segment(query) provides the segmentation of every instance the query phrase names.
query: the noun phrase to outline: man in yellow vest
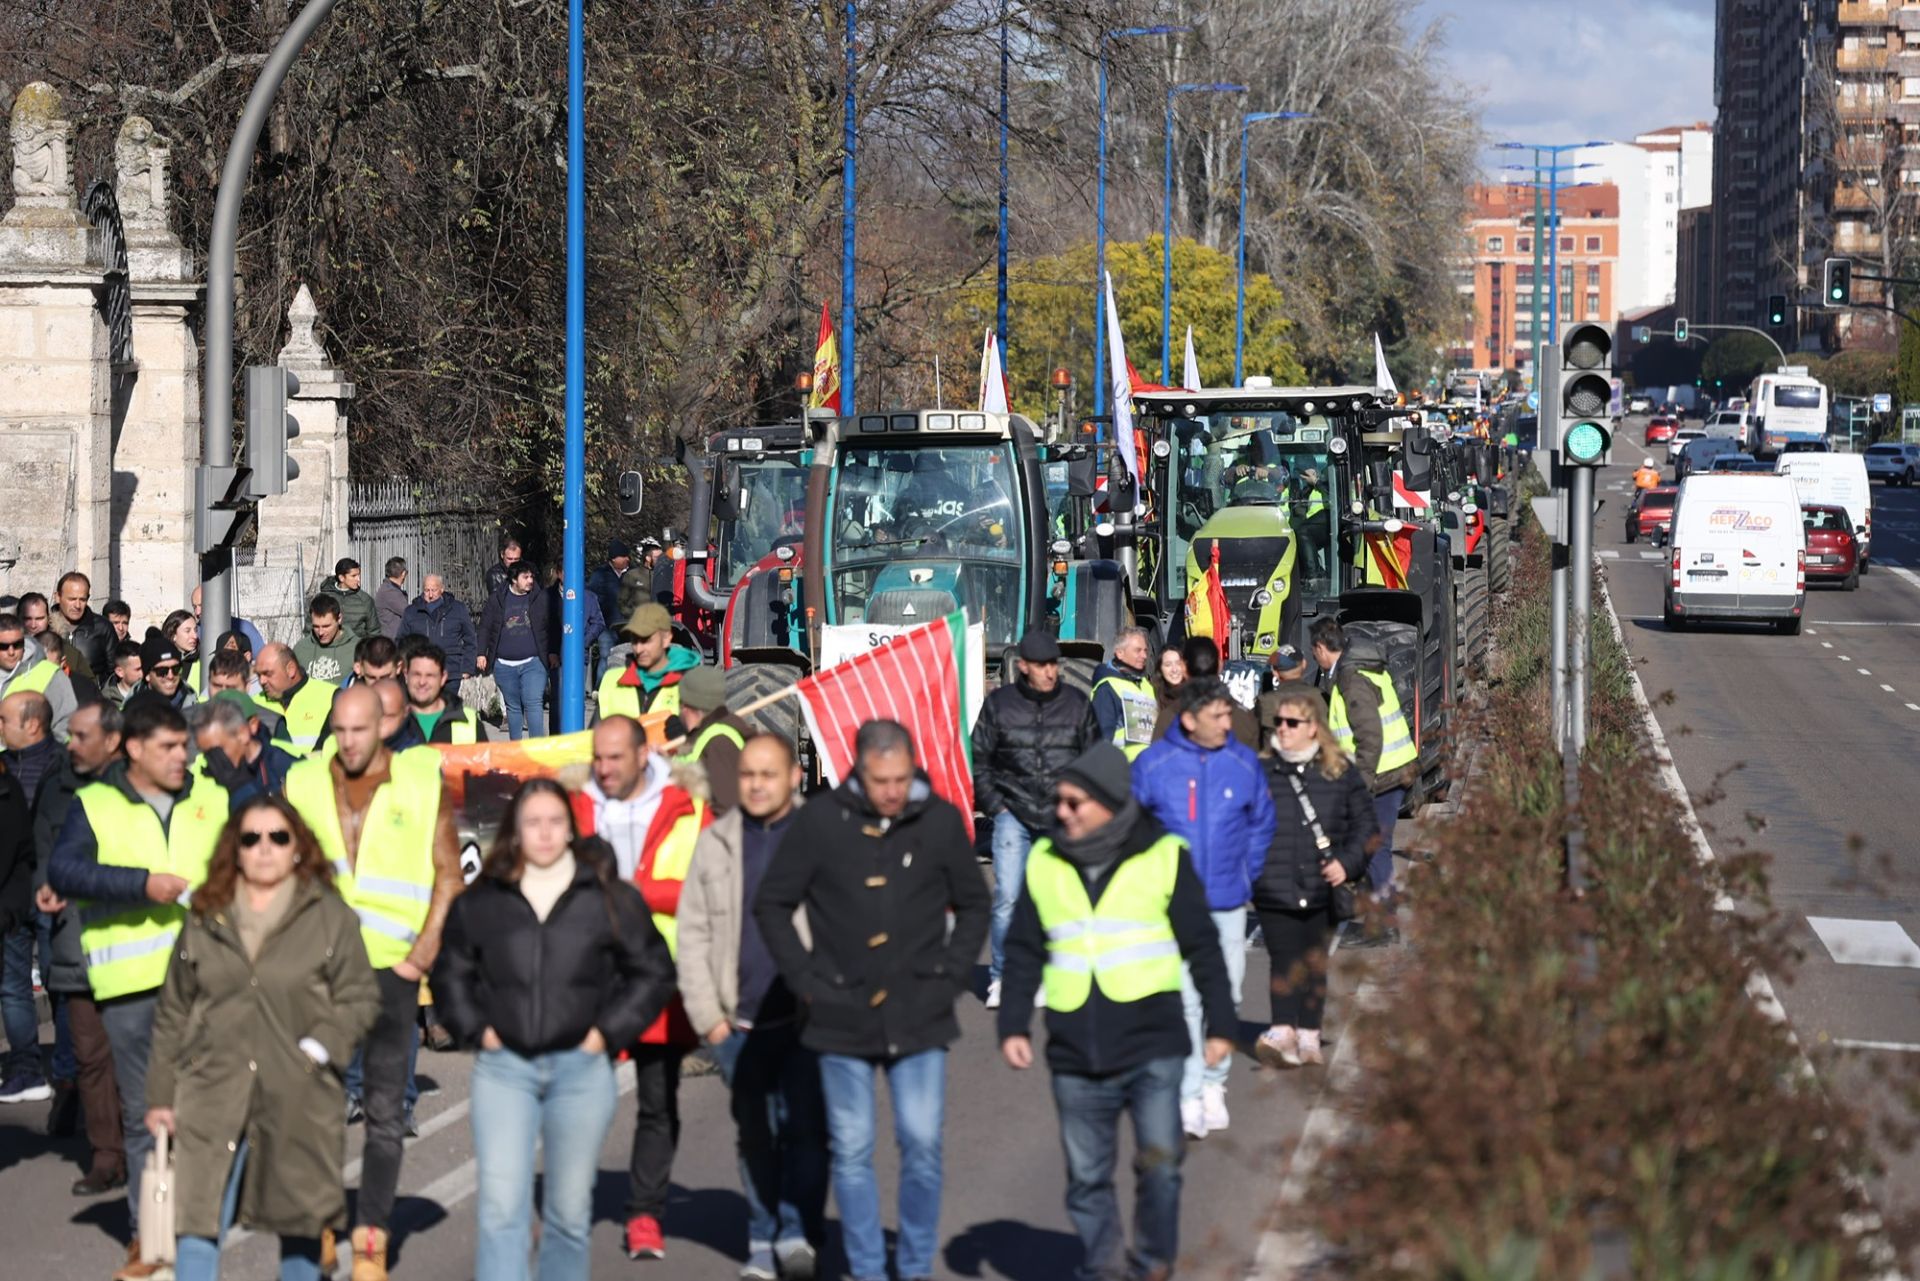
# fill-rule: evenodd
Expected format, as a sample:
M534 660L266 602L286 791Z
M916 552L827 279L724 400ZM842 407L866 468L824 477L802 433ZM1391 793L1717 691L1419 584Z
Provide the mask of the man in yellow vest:
M133 1239L116 1281L144 1281L164 1265L140 1263L139 1216L142 1174L153 1139L145 1127L147 1066L158 999L184 918L190 891L201 883L230 811L229 793L216 782L188 771L188 728L182 713L157 697L137 697L128 703L122 727L126 761L107 765L97 780L79 789L51 853L47 884L61 900L80 900L81 939L91 991L110 1044L121 1104Z
M337 685L309 677L288 646L275 642L264 646L255 661L255 674L261 685L261 696L257 701L283 718L280 726L274 738L293 755L303 756L313 751L326 728Z
M1363 667L1345 657L1349 644L1343 628L1334 619L1322 617L1312 627L1311 644L1329 700L1329 724L1359 768L1372 793L1381 839L1368 864L1368 878L1374 898L1389 911L1393 903L1393 833L1406 793L1419 779L1419 757L1411 721L1385 668ZM1343 946L1380 947L1398 941L1397 929L1390 925L1379 931L1342 942Z
M647 712L679 713L682 705L679 685L684 673L699 666L702 658L697 652L672 644L672 618L664 606L650 601L635 608L621 633L632 645L624 668L609 668L597 687L598 716L603 721L619 714L637 719Z
M52 731L58 741L65 742L67 738L67 722L78 703L70 679L60 667L43 656L37 644L28 639L23 621L13 613L0 613L0 698L9 692L26 691L38 692L46 696L53 710Z
M1150 744L1158 712L1158 700L1148 675L1149 648L1146 629L1132 626L1119 633L1113 645L1110 660L1095 670L1091 696L1095 717L1102 738L1122 748L1129 760L1139 755Z
M447 655L438 645L423 641L412 646L404 665L404 678L410 713L426 743L473 744L481 739L477 712L463 703L446 678Z
M727 708L725 675L718 667L701 666L687 671L679 682L680 715L688 736L676 763L698 764L704 772L710 803L716 816L727 814L738 806L740 757L745 741L756 729Z
M1181 840L1165 832L1131 794L1128 761L1112 744L1095 745L1060 772L1053 835L1035 842L1006 939L1002 999L997 1021L1004 1060L1017 1071L1034 1064L1029 1027L1037 991L1045 990L1047 1053L1067 1161L1066 1207L1084 1246L1078 1277L1167 1276L1177 1257L1182 1152L1181 1083L1191 1042L1181 996L1182 962L1189 967L1205 1009L1204 1057L1211 1066L1227 1062L1239 1024L1225 961L1204 888ZM1131 1115L1137 1147L1133 1244L1129 1252L1114 1184L1121 1112Z
M385 1281L390 1220L399 1178L406 1121L404 1103L409 1063L416 1041L420 981L437 956L447 909L464 886L451 804L444 793L438 751L426 746L393 753L380 738L381 705L375 689L360 685L339 693L331 710L332 755L307 757L289 770L283 795L300 811L333 866L336 888L360 916L363 938L380 987L382 1013L360 1051L366 1142L353 1243L352 1281Z

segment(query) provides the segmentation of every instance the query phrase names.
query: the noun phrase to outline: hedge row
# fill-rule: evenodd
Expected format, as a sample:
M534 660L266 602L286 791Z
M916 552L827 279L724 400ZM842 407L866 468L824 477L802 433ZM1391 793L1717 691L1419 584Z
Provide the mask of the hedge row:
M1410 881L1414 949L1387 983L1386 1005L1361 1019L1355 1040L1363 1072L1350 1134L1324 1164L1312 1203L1318 1231L1343 1255L1342 1274L1362 1278L1591 1278L1848 1277L1878 1275L1871 1244L1906 1252L1914 1234L1891 1222L1872 1240L1856 1234L1877 1162L1865 1120L1811 1077L1785 1029L1758 1011L1746 992L1756 968L1782 979L1793 961L1768 905L1764 861L1743 853L1701 866L1682 827L1679 807L1661 787L1630 685L1628 659L1603 619L1594 630L1593 728L1581 799L1593 889L1578 903L1563 891L1562 850L1567 821L1559 759L1547 735L1547 562L1542 538L1516 546L1516 580L1498 624L1500 665L1487 702L1472 715L1467 735L1486 744L1463 805L1432 842L1436 859ZM1739 914L1715 910L1722 894L1742 904Z

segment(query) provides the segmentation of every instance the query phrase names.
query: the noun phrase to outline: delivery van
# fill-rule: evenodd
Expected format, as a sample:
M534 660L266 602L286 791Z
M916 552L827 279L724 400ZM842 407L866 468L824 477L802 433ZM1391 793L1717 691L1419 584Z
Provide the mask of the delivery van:
M1776 472L1793 477L1802 506L1837 506L1845 509L1853 526L1861 573L1868 571L1872 528L1871 494L1865 460L1863 455L1839 452L1782 453L1777 462Z
M1672 519L1669 547L1669 577L1664 598L1664 620L1669 630L1680 631L1693 622L1711 620L1766 621L1785 634L1799 633L1805 601L1805 536L1795 480L1775 473L1695 473L1682 482Z

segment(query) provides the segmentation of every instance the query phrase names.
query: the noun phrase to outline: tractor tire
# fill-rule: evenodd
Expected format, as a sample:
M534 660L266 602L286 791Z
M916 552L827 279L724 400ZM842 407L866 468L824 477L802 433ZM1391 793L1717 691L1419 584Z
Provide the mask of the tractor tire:
M804 674L800 668L780 663L747 663L734 666L726 671L727 706L731 709L742 708L766 696L791 686ZM803 732L804 719L798 698L787 697L754 712L746 713L744 719L768 732L779 734L797 745Z
M1490 591L1503 594L1510 589L1512 573L1512 524L1507 520L1501 519L1489 522L1487 537L1488 549L1486 560Z
M1100 663L1090 659L1063 656L1060 666L1060 684L1062 689L1071 690L1091 699L1094 680L1093 675Z

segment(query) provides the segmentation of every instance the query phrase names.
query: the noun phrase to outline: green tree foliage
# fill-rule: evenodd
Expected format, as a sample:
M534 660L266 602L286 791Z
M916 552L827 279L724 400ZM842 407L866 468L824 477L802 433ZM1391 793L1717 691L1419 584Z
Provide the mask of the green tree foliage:
M1896 406L1920 404L1920 327L1902 320L1896 370Z
M1806 360L1810 375L1827 385L1833 396L1866 398L1878 394L1890 394L1895 390L1897 354L1888 351L1862 348L1843 351L1827 359L1811 358Z
M1060 255L1015 263L1010 272L1009 384L1015 410L1038 417L1053 411L1050 371L1063 366L1071 371L1082 410L1092 405L1092 327L1096 321L1093 246L1089 243ZM1173 246L1172 365L1168 378L1177 386L1181 377L1186 329L1191 324L1204 386L1232 385L1235 320L1235 266L1233 257L1186 239L1176 239ZM1141 242L1108 242L1107 257L1128 360L1147 383L1160 382L1162 273L1160 236ZM1306 375L1292 345L1280 291L1268 277L1256 274L1247 281L1245 372L1270 376L1278 386L1299 383ZM950 323L981 336L994 320L995 295L991 283L968 290L951 310Z
M1772 343L1755 334L1734 332L1715 339L1705 354L1702 364L1702 376L1708 393L1718 395L1742 393L1755 376L1777 366L1780 358Z

